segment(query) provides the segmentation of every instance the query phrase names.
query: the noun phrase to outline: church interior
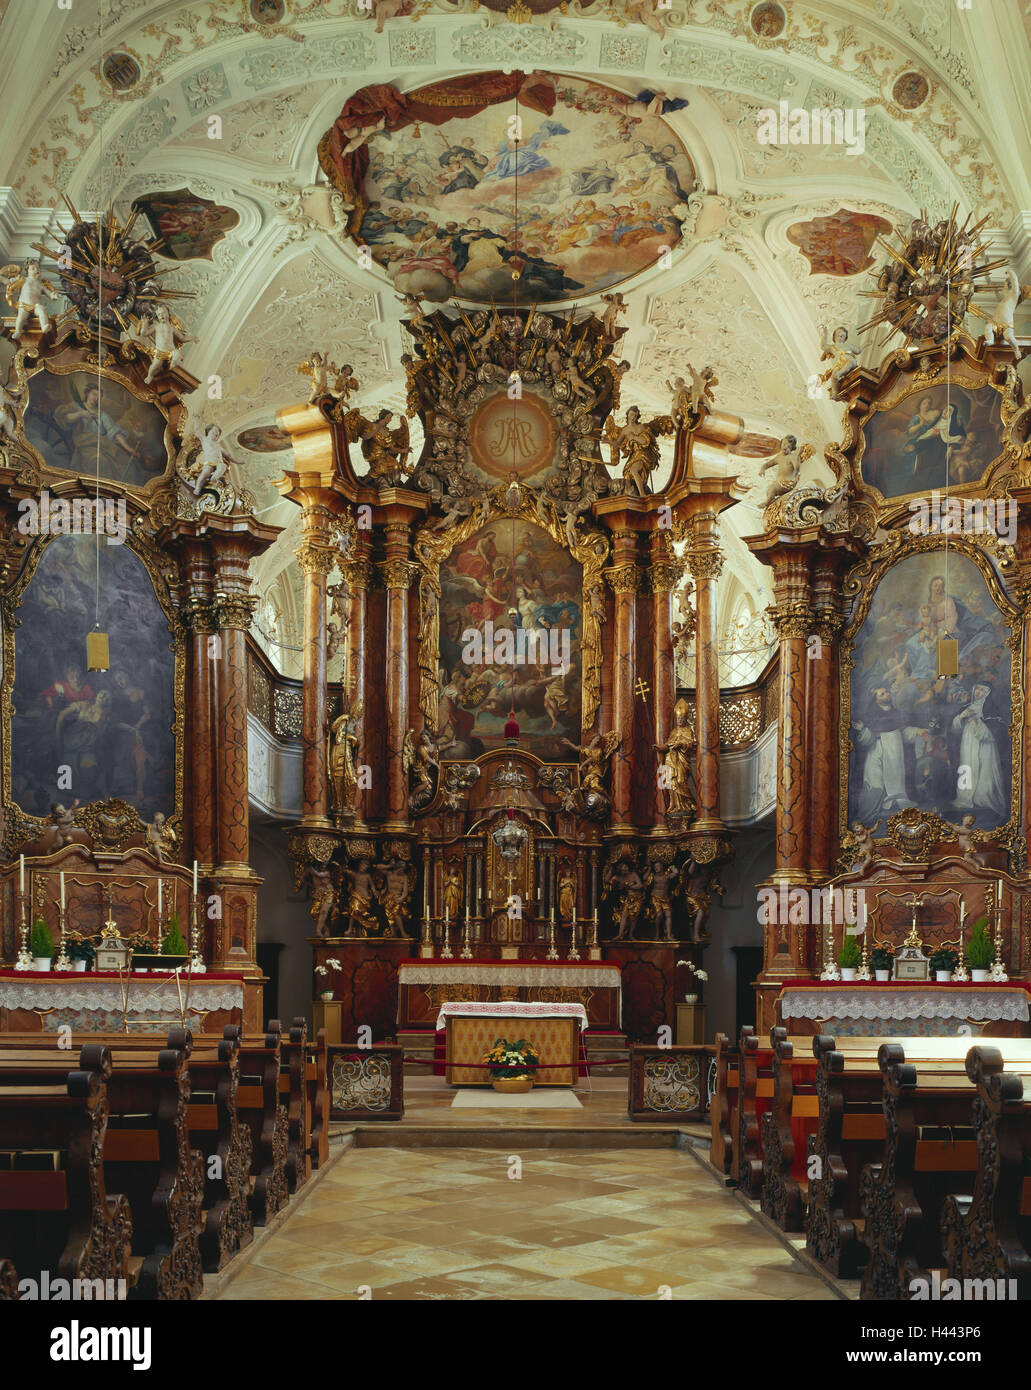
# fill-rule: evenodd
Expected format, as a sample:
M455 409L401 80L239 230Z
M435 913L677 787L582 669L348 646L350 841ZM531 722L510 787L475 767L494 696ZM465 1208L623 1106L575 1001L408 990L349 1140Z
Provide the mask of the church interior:
M174 1301L787 1301L849 1306L1031 1296L1031 330L1031 8L1021 0L135 0L0 1L0 1301L115 1298L138 1323Z

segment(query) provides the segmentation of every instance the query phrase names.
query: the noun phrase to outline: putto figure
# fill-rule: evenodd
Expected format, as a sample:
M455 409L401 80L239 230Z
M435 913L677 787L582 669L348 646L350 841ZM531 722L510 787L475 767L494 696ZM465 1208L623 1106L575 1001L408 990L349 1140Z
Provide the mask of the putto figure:
M719 384L713 367L706 367L699 373L687 362L685 369L690 379L690 385L683 375L675 377L671 383L668 379L665 384L673 396L672 418L679 426L686 427L700 415L703 403L714 401L714 387Z
M623 468L624 490L643 497L649 492L649 475L658 467L659 457L658 435L673 434L676 424L671 416L658 416L647 422L642 420L639 407L632 406L627 409L624 427L619 428L610 416L605 423L605 436L610 445L612 467L619 467L621 457L625 457Z
M34 316L38 319L41 330L46 333L51 325L51 319L42 301L44 297L54 300L58 298L58 292L55 287L41 277L38 260L28 260L24 267L24 274L20 274L18 265L8 265L0 269L0 276L7 281L6 297L9 304L18 308L12 335L15 341L19 341L26 326Z
M172 318L166 305L158 304L154 310L154 318L142 320L137 338L151 354L151 362L144 381L150 385L161 370L170 371L182 362L182 344L196 340L186 335L180 323ZM148 342L148 338L152 340L152 345Z
M821 361L832 359L831 364L819 377L820 383L825 384L829 381L831 399L838 399L841 385L846 376L855 368L858 362L859 350L849 342L848 329L844 326L836 327L830 338L825 324L822 329L822 346Z
M153 820L146 828L146 845L153 853L158 862L162 864L169 861L170 856L174 854L176 843L176 837L174 831L167 825L164 813L156 812Z

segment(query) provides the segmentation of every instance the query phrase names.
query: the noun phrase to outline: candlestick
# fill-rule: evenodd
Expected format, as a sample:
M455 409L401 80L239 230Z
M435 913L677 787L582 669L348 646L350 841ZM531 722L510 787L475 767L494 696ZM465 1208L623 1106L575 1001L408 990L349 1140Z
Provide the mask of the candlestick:
M965 918L966 914L965 903L961 898L959 919L960 923L960 931L959 958L957 966L952 973L952 982L969 982L969 977L965 960Z
M433 959L434 952L433 947L433 942L430 919L425 914L422 920L422 934L420 948L420 958Z
M66 951L65 931L66 927L66 913L64 897L64 876L62 872L61 877L61 904L59 912L59 952L52 968L56 971L71 971L75 968Z
M189 964L190 973L206 974L206 969L201 952L201 919L202 903L195 890L191 897L190 909L192 926L191 931L191 956ZM194 874L196 883L196 860L194 866Z
M162 880L159 875L157 882L157 911L159 922L160 923L162 912Z
M995 921L995 926L993 942L994 948L994 958L989 971L988 980L998 983L1006 982L1009 978L1004 968L1001 925L1002 919L1002 878L998 882L998 902L994 913Z
M19 858L20 864L20 879L19 888L22 895L25 891L25 858L24 854L20 854Z
M473 953L470 943L469 926L469 919L467 915L463 924L463 932L462 947L460 953L460 958L465 959L472 959Z
M443 921L443 947L441 954L441 959L453 959L454 954L451 948L449 938L449 924L446 910Z
M198 862L195 858L193 862L193 894L196 899L198 893Z
M60 906L63 913L66 907L65 878L65 875L64 871L60 871Z
M571 924L571 943L567 958L570 960L580 960L581 956L578 948L577 933L577 919L574 911L574 913Z
M559 959L559 954L556 948L555 941L555 920L554 911L553 909L549 922L549 927L548 940L549 944L546 959L551 960L555 960Z
M26 906L26 900L24 891L20 891L16 896L20 918L20 947L14 968L17 971L30 971L34 969L34 962L28 950L28 930Z

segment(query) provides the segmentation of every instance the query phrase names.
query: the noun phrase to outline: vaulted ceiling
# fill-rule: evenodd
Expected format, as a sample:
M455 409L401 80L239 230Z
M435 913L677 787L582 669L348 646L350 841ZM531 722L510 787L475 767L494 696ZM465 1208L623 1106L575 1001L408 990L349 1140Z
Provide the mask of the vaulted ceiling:
M271 488L285 455L248 452L236 443L240 430L272 424L277 409L303 396L296 365L316 346L356 368L363 410L403 406L401 308L382 270L361 268L325 197L298 195L320 182L316 144L354 90L378 82L409 90L448 75L496 69L537 69L601 82L628 94L655 87L689 104L665 118L689 152L704 192L669 268L646 271L629 287L623 399L666 409L666 381L686 359L718 371L717 404L760 434L793 433L817 446L814 476L823 477L822 446L840 436L840 407L806 391L819 362L821 325L859 327L870 315L869 275L856 272L856 230L867 219L902 225L919 210L985 214L997 246L1031 281L1031 7L1022 0L977 0L965 11L952 0L782 0L785 27L769 37L756 12L779 8L763 0L672 0L663 35L619 19L621 0L514 24L468 0L415 0L413 15L388 19L381 33L356 0L285 0L281 23L257 24L248 0L76 0L69 11L32 0L0 0L0 107L6 112L0 183L14 189L28 220L67 194L82 210L184 188L237 214L238 221L206 258L178 262L167 283L197 293L182 312L191 336L185 362L200 379L221 378L222 399L203 402L205 415L221 423L269 520L291 528L262 561L258 581L288 616L294 601L295 509ZM759 112L784 100L793 108L864 108L865 150L758 142ZM756 512L743 504L726 515L725 615L744 592L764 601L764 576L739 539L757 529ZM100 55L123 54L135 84L121 93L100 75ZM874 361L885 351L874 341L863 359Z

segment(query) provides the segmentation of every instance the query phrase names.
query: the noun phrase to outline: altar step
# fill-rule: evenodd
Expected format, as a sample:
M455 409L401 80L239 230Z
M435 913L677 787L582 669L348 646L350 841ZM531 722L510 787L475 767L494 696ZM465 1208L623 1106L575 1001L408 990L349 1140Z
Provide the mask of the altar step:
M628 1067L628 1045L625 1033L589 1030L584 1036L584 1048L592 1076L626 1076ZM405 1050L405 1075L424 1075L430 1070L435 1059L436 1034L429 1030L398 1030L397 1041Z

